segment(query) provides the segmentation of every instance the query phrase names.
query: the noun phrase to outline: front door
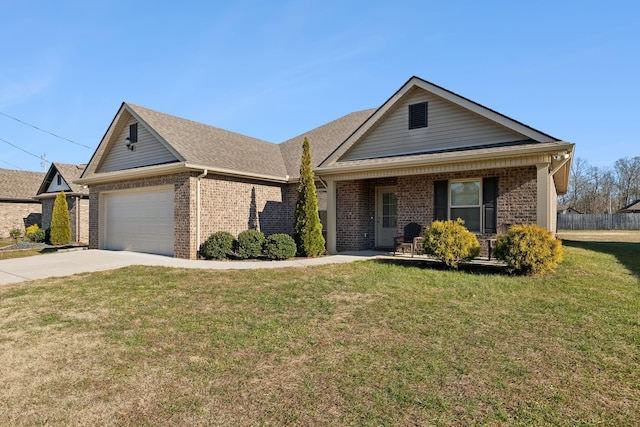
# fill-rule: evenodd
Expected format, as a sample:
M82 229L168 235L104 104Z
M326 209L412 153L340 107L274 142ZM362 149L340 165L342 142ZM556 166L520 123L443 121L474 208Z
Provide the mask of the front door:
M376 190L376 247L387 248L392 248L394 243L394 238L397 233L397 187L378 187Z

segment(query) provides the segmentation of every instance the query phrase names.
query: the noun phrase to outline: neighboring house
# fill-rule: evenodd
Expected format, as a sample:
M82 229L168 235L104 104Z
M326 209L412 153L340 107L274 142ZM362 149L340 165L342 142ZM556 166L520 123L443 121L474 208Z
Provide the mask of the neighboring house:
M557 214L563 215L568 214L583 214L583 213L567 205L563 204L558 204L557 209Z
M618 210L618 213L640 213L640 199L638 199Z
M379 108L353 113L277 145L123 102L78 183L90 187L90 247L160 253L183 258L196 258L199 245L213 231L224 230L236 234L252 226L266 233L292 232L302 138L309 137L318 185L321 215L325 219L328 252L392 247L393 238L411 221L427 226L435 219L463 218L468 228L478 234L484 245L500 226L519 223L535 223L555 232L557 195L567 191L574 145L557 139L417 77L412 77Z
M50 229L55 197L64 190L68 206L72 238L72 241L88 243L89 239L89 191L87 187L83 185L75 184L74 181L79 179L86 165L76 165L53 162L39 187L36 197L42 204L42 218L41 225L43 229Z
M39 201L33 200L45 173L0 169L0 237L8 237L11 229L19 228L24 231L26 227L36 223L40 223L41 211L41 206Z

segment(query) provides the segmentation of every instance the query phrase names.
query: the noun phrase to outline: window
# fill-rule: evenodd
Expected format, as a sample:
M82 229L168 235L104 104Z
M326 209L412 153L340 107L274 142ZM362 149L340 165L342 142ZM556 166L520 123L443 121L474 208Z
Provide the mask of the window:
M409 119L408 128L411 129L423 128L428 126L428 101L420 103L409 105Z
M471 232L496 233L497 227L498 177L488 177L482 179L474 178L446 181L434 181L434 220L444 220L460 218L465 221L465 225Z
M60 174L56 174L57 184L59 186L63 185L62 184L61 174L60 176Z
M480 232L481 218L481 182L478 178L473 180L455 181L450 182L450 218L455 219L460 218L464 220L466 228L474 232Z
M382 194L382 220L384 228L396 228L397 224L397 194L394 192L386 192Z

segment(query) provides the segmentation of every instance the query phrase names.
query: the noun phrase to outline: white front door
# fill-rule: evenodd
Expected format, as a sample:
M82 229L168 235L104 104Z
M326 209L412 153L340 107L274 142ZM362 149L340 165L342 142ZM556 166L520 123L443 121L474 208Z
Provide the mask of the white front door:
M397 187L378 187L376 190L376 247L387 248L393 247L395 237L397 233Z

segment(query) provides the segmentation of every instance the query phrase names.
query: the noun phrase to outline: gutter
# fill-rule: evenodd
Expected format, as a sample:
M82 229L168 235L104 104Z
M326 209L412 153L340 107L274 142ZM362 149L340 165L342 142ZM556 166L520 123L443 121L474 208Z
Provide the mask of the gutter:
M459 163L480 160L513 157L517 157L529 154L535 154L556 153L560 150L572 151L574 144L562 141L558 142L535 144L525 146L521 148L498 151L494 149L489 149L479 152L452 152L442 156L428 157L432 155L427 154L420 156L420 158L401 159L395 158L380 158L380 163L367 163L363 164L358 160L336 164L329 166L315 168L314 173L321 175L341 174L347 172L358 172L376 170L393 169L420 166L453 163ZM365 159L361 161L367 162L372 159Z
M197 245L196 254L198 254L200 249L201 241L201 183L201 179L208 175L208 170L204 169L202 173L196 177L197 181L197 191L196 195L197 213L196 223Z

